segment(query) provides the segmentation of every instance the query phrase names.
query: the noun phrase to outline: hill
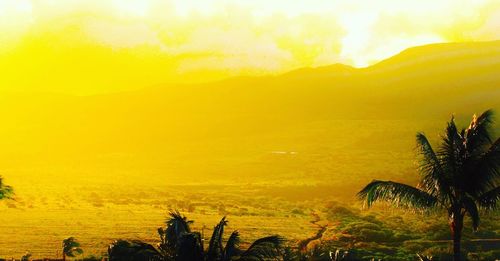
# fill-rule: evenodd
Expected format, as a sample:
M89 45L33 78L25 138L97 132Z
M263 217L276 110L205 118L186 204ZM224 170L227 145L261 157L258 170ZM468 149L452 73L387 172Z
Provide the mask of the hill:
M0 165L15 185L29 183L33 180L46 184L75 182L104 183L114 184L117 179L125 186L129 183L171 184L198 183L264 183L268 184L311 183L351 184L353 190L374 177L412 181L414 134L418 131L425 131L435 138L452 112L456 113L459 121L487 108L500 109L500 41L490 42L439 44L410 48L393 57L367 68L355 68L339 64L325 67L301 69L277 76L235 78L206 84L156 86L138 91L89 96L75 96L51 94L3 94L0 98L0 116L3 122L0 132Z

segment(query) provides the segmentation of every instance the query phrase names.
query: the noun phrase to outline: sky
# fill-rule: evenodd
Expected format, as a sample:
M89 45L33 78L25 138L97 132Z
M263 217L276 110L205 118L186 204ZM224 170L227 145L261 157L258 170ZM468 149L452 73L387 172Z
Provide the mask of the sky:
M84 94L135 89L167 82L204 82L233 76L277 74L303 67L314 67L338 63L361 67L368 66L396 54L409 47L433 43L500 40L500 0L423 0L417 1L395 0L167 0L0 0L0 69L5 73L0 82L0 90L19 90L52 91Z

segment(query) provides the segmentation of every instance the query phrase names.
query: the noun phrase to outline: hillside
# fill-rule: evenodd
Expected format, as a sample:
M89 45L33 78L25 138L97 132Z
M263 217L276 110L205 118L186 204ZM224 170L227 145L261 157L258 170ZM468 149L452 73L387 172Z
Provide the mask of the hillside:
M492 107L500 113L500 42L479 43L430 45L412 48L370 67L355 68L339 64L317 68L303 68L282 75L262 77L243 77L196 85L170 85L154 86L138 91L89 96L74 96L50 93L3 93L0 97L0 173L15 190L17 199L0 204L0 248L4 257L19 257L29 250L37 257L58 257L61 239L72 235L81 240L86 255L101 256L112 241L118 238L140 239L156 245L158 238L155 231L164 221L167 210L178 209L198 222L193 225L199 230L215 225L221 216L230 216L230 229L238 228L247 242L269 234L280 234L295 243L314 234L317 229L311 222L310 213L317 213L334 224L326 233L326 238L338 238L350 224L366 224L389 240L386 245L379 245L380 237L362 248L414 255L415 250L406 244L415 244L396 234L415 234L417 238L442 239L449 235L446 221L380 208L364 213L354 196L360 188L373 179L389 179L415 184L418 178L415 168L415 133L423 130L434 143L451 114L455 113L459 124L463 126L473 113ZM481 218L481 232L473 234L479 238L496 237L498 220L493 216ZM401 231L389 237L384 232L390 230Z
M42 183L67 182L113 183L112 177L122 177L127 180L137 177L148 177L134 181L154 184L203 183L314 183L327 181L333 184L348 180L355 188L375 176L392 177L412 181L408 173L413 171L413 159L414 134L418 131L425 131L435 138L452 112L461 120L487 108L500 109L500 41L479 43L438 44L412 48L370 67L358 69L340 64L318 68L304 68L279 76L235 78L206 84L154 86L140 91L91 96L71 96L51 94L3 94L0 98L0 116L4 122L0 132L0 166L14 185L37 180Z

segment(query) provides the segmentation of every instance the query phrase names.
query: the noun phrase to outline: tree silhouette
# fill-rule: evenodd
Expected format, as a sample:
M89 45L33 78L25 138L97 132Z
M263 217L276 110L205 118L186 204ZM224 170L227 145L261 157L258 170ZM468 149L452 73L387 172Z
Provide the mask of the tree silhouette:
M173 211L169 213L170 218L166 220L166 229L160 228L159 227L158 232L161 241L158 247L165 258L173 260L176 260L183 257L187 258L189 253L193 255L192 258L202 255L203 249L200 234L196 232L192 234L190 226L194 221L189 220L178 211Z
M245 250L240 249L240 236L238 231L233 231L224 246L223 241L224 230L228 223L226 217L222 218L219 223L215 226L206 251L204 248L200 232L191 232L190 225L194 222L188 220L177 211L170 213L170 218L167 222L167 229L159 229L161 239L164 244L160 244L160 249L168 249L166 253L172 253L172 249L175 254L168 256L174 260L199 260L214 261L243 260L260 260L276 258L281 254L281 248L284 240L278 236L271 236L258 239Z
M66 260L66 257L74 257L83 253L83 251L80 247L80 243L73 237L69 237L69 238L63 240L62 244L63 246L63 250L62 252L63 256L63 260Z
M3 181L3 179L0 175L0 200L5 199L12 199L14 195L13 188L10 186L4 184Z
M244 250L240 248L240 236L238 231L233 231L224 246L223 241L224 230L228 223L226 217L223 217L219 223L215 226L210 240L207 249L204 249L203 241L201 233L192 231L190 225L194 222L189 220L177 211L169 212L169 218L166 222L166 228L159 228L158 233L160 237L160 242L158 245L158 250L149 244L138 241L127 241L121 240L117 241L110 246L108 251L110 260L164 260L187 261L205 261L254 260L269 260L276 259L283 254L282 247L285 239L275 235L261 238L252 243L248 248ZM134 259L127 259L127 255L129 257L134 256Z
M21 258L20 260L23 261L27 261L31 260L32 254L31 252L27 251Z
M151 245L140 241L134 240L130 241L124 240L117 240L108 247L108 256L110 261L161 261L165 260L159 251Z
M407 207L417 209L441 208L447 211L450 229L453 242L453 250L454 260L461 260L461 240L464 216L468 215L472 220L473 229L477 230L480 221L479 208L490 210L495 208L500 197L499 179L500 175L500 138L493 142L491 130L493 112L489 110L478 117L474 116L468 128L458 131L453 116L448 124L439 147L435 152L424 134L418 133L416 137L421 161L419 168L421 175L421 182L415 187L390 181L384 181L374 180L358 193L359 198L366 200L368 207L378 200L390 202L397 206Z

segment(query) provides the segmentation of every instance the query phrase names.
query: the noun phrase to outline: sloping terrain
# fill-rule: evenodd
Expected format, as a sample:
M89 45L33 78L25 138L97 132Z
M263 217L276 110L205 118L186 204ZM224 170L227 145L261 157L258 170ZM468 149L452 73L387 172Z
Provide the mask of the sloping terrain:
M306 238L300 234L304 227L313 232L308 219L314 204L328 198L352 203L356 191L372 179L391 179L411 183L416 183L414 139L416 131L424 131L434 143L453 112L461 126L474 114L491 107L500 113L500 42L440 44L412 48L373 66L360 69L338 64L319 68L303 68L283 75L253 78L244 77L197 85L173 85L155 86L138 91L89 96L72 96L50 93L1 93L0 98L0 174L16 191L19 200L2 205L0 219L1 249L10 249L4 255L21 255L26 249L37 250L36 256L50 256L63 237L76 236L82 240L89 253L100 254L115 237L125 237L155 240L154 229L162 223L163 214L170 208L180 208L199 220L209 219L209 228L224 211L218 206L225 205L243 233L249 235L248 240L258 237L255 227L274 227L269 230L296 240ZM46 235L46 247L32 240L37 233ZM249 184L265 188L239 195L243 187L249 188ZM221 194L222 185L236 185L225 194ZM204 186L210 187L209 192L200 196L199 189ZM189 210L193 202L204 202L195 210ZM194 185L173 189L169 185ZM278 230L286 220L287 230Z

